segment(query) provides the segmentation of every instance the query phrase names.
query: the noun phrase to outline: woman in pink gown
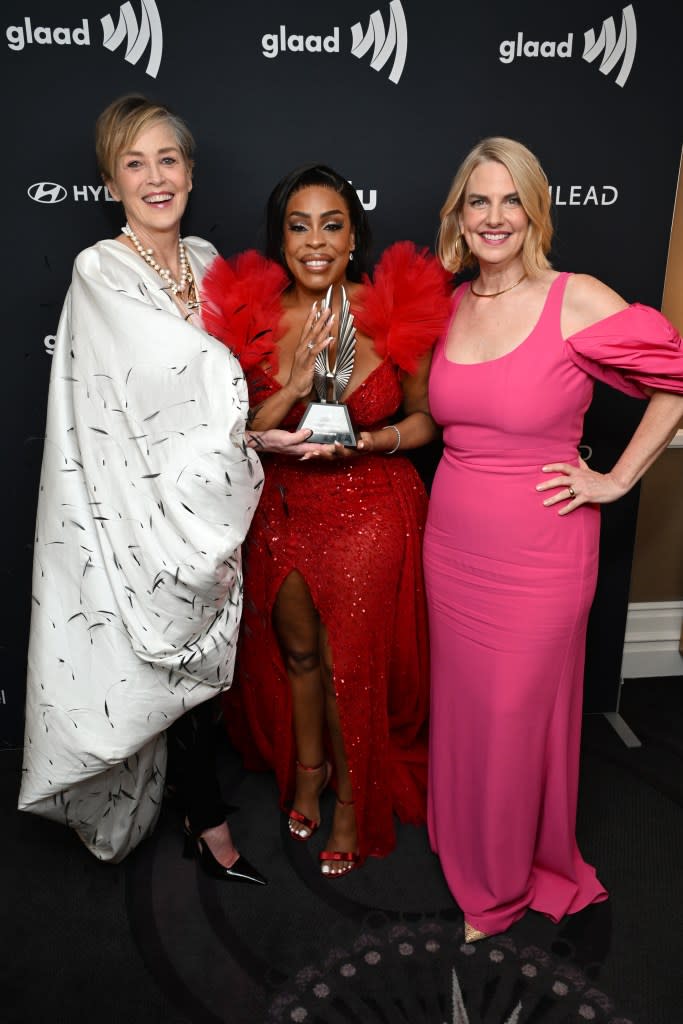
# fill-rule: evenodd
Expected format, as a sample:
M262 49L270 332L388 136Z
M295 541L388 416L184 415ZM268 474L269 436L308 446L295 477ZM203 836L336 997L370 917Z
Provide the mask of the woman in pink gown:
M435 350L430 377L430 408L444 430L445 449L433 484L424 548L430 627L432 672L428 818L430 839L452 892L464 913L466 941L504 931L531 907L557 920L607 896L592 867L581 858L575 836L585 634L597 574L600 504L617 500L634 485L672 438L683 413L683 356L679 334L655 309L626 302L597 279L553 271L547 259L552 234L547 180L535 156L517 142L493 137L477 145L462 164L441 212L439 255L448 271L478 267L478 277L455 290L449 327ZM638 430L609 474L594 473L577 455L595 378L650 401Z

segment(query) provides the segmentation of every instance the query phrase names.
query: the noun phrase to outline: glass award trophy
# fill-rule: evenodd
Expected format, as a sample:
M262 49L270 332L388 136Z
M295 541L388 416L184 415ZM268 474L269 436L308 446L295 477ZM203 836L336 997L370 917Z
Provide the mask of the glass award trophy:
M356 336L350 307L344 287L341 286L341 304L335 362L331 367L328 347L319 352L315 358L313 378L314 388L319 400L309 403L297 429L307 428L314 431L308 441L325 444L339 442L347 447L356 447L356 439L347 407L339 401L350 380L354 364ZM333 285L327 291L322 306L322 310L329 308L332 302Z

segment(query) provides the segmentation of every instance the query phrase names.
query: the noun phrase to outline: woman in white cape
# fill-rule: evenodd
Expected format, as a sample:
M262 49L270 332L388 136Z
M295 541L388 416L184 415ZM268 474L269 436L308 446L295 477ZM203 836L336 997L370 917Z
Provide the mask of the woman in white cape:
M205 702L230 685L242 602L241 546L259 497L262 473L255 447L304 455L318 447L301 443L308 433L246 432L247 393L241 369L228 349L203 331L196 304L202 274L217 252L200 238L180 239L180 222L192 187L193 141L186 124L165 107L134 95L112 103L97 119L96 150L102 176L114 198L121 201L127 221L118 239L101 241L78 255L59 326L53 359L35 541L24 763L19 808L68 824L98 859L118 862L153 829L160 809L166 774L166 730L177 720L185 757L178 782L185 815L186 851L200 856L203 867L217 878L264 883L263 877L234 849L207 745L212 732Z

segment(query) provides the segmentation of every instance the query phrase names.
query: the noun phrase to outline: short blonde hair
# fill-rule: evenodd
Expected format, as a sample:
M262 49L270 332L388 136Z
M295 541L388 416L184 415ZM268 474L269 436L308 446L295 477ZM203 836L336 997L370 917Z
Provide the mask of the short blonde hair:
M530 277L551 266L548 259L553 233L553 227L550 212L551 204L548 180L536 156L520 142L503 137L490 137L481 141L471 150L458 169L447 197L440 211L440 223L436 248L438 257L447 270L454 273L477 265L476 258L469 249L460 230L459 220L464 203L467 184L472 173L479 164L492 161L502 164L509 172L523 208L530 220L522 251L523 267Z
M140 133L160 122L167 122L175 134L178 146L189 170L194 166L193 156L195 147L194 138L184 121L164 105L151 101L141 95L131 94L122 97L111 103L98 117L95 130L95 142L96 156L99 172L105 182L113 179L117 158L124 152L128 150Z

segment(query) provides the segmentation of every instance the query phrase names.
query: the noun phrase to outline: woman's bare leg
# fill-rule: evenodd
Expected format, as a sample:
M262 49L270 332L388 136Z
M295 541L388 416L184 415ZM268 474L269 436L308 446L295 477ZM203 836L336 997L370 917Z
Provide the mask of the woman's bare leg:
M320 822L319 796L327 780L327 769L324 763L325 692L322 685L319 652L319 618L306 583L300 572L294 571L283 582L276 599L273 611L273 624L281 649L286 670L291 684L293 724L298 763L307 768L317 769L312 771L297 769L293 808L314 822ZM305 839L310 831L292 821L289 826Z
M354 852L358 850L358 840L355 809L353 805L354 797L343 738L334 683L332 657L325 626L321 625L320 631L321 667L321 674L325 695L326 720L337 773L337 790L338 800L336 804L331 832L325 848L329 851ZM324 874L345 874L349 869L349 863L328 861L323 864Z

